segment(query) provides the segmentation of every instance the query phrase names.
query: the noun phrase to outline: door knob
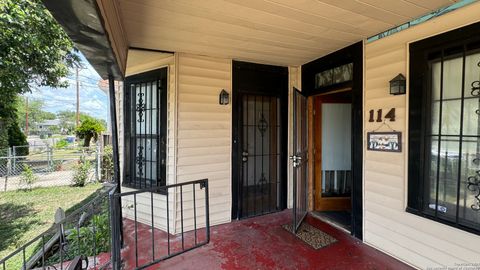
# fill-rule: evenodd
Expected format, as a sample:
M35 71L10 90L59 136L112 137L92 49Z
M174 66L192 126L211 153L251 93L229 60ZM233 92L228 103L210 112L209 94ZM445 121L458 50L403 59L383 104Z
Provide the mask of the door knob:
M298 167L300 165L302 157L301 159L301 157L296 155L293 155L288 158L292 159L293 163L293 167Z
M242 161L245 162L248 160L248 154L249 156L248 152L244 151L243 153L242 151Z

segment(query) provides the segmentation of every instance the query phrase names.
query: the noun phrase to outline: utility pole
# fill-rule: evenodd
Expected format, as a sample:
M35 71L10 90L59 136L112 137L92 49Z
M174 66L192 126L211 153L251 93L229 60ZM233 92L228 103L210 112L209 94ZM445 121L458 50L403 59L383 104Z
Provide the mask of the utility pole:
M77 65L76 70L76 125L77 129L79 127L80 117L80 95L79 93L80 89L79 72L79 68Z
M28 97L26 97L26 102L25 109L26 113L25 118L26 116L26 123L25 134L28 138L29 132L29 114L28 110L29 112L28 101Z

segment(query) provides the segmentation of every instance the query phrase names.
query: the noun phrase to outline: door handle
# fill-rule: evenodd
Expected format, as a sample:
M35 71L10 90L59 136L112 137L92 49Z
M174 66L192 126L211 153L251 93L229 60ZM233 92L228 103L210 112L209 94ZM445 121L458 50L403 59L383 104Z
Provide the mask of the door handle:
M302 159L301 157L296 155L293 155L288 158L292 159L293 163L293 166L294 168L299 166Z
M248 154L249 156L248 152L244 151L242 153L242 161L245 162L248 160Z

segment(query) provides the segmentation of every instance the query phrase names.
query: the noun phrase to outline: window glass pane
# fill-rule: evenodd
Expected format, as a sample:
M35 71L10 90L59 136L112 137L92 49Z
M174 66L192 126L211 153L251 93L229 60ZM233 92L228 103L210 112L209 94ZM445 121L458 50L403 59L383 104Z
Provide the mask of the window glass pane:
M425 208L431 212L435 210L435 206L437 186L437 178L438 156L438 136L434 136L426 143L430 144L426 147L432 149L427 155L425 167L426 171L426 186L427 188L425 196L429 199L425 199L426 203Z
M432 89L432 110L431 129L432 134L438 134L440 106L442 111L441 128L441 134L445 135L447 134L451 135L460 133L461 103L461 99L462 79L462 58L457 58L444 61L443 86L443 98L440 102L442 88L441 79L441 62L433 62L431 67L432 73L431 81Z
M460 135L460 128L461 100L460 99L456 100L442 101L442 116L441 129L442 135Z
M462 56L451 59L445 60L443 67L444 70L443 75L443 99L459 98L461 97L462 83L463 60Z
M479 102L478 98L470 98L464 100L463 125L463 134L469 136L476 135L480 134L480 115L475 112L479 109Z
M336 67L332 69L326 70L316 74L315 77L315 86L316 88L328 86L339 83L350 81L353 79L353 63L349 63L341 66Z
M327 70L316 74L315 80L316 78L316 87L319 87L331 85L333 81L333 70Z
M152 109L156 109L158 108L158 104L157 95L158 95L157 82L152 82L151 89L152 93L151 97L152 101Z
M157 168L156 163L152 162L146 162L145 166L146 174L147 179L156 180L157 176Z
M434 134L438 135L439 131L439 125L440 111L440 107L441 101L434 101L432 105L431 120L432 123L431 128L431 133Z
M432 95L432 100L434 101L438 101L440 100L441 84L441 61L437 61L432 63L431 67L432 73L432 83L431 81L432 87L431 91Z
M456 214L457 188L458 171L459 149L459 137L450 137L446 139L442 138L441 147L441 151L439 154L440 162L438 195L438 205L442 205L446 207L446 212L439 211L438 215L450 219L455 220Z
M339 83L349 81L353 79L353 63L348 63L350 64L343 65L339 67L334 68L333 81L333 83Z
M431 160L437 162L436 164L432 164L430 169L431 177L429 178L430 184L429 202L428 209L433 210L438 209L438 216L449 220L454 219L455 221L456 215L457 188L459 151L459 137L449 137L441 140L440 151L438 151L438 139L432 145ZM438 202L437 207L435 207L437 198L436 193L437 188L438 190Z

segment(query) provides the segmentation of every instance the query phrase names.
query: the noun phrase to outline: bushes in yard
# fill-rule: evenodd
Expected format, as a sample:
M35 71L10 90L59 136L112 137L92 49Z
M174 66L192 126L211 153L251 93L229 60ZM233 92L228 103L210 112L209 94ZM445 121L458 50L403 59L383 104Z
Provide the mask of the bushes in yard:
M106 211L104 213L92 216L92 218L89 223L85 226L81 227L77 230L75 229L71 230L71 232L67 237L69 249L73 254L81 254L85 256L91 256L96 255L103 252L108 252L110 245L110 241L109 218ZM95 252L93 249L95 242Z
M57 143L56 141L55 147L56 149L60 149L65 148L67 147L69 143L68 142L66 139L63 139L59 140Z
M75 167L75 169L72 181L73 181L73 186L77 186L81 187L85 186L86 183L88 179L91 166L90 161L86 160L84 156L81 156L79 162Z
M22 173L20 177L20 185L24 187L28 190L31 190L33 184L38 180L38 176L34 173L30 166L26 165L24 168Z
M113 176L114 165L113 164L113 149L111 145L107 145L109 146L105 146L103 156L102 154L101 173L101 177L100 181L106 181L108 182L112 180Z

